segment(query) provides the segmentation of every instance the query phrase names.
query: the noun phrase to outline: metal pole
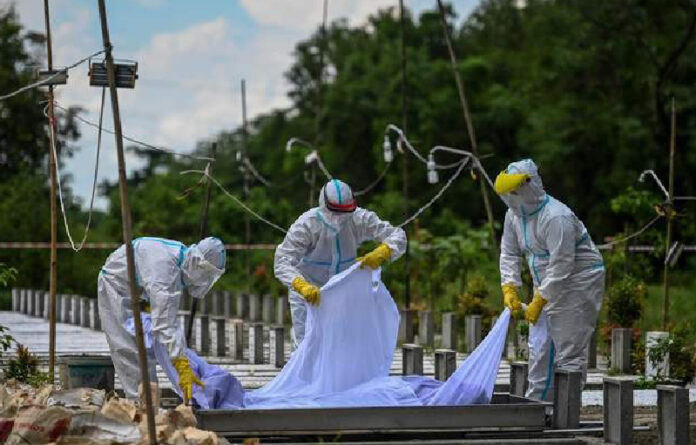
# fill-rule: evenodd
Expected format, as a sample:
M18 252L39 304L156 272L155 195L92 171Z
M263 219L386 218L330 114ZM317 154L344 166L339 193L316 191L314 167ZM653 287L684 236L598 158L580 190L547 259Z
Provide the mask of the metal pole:
M467 129L473 154L478 158L479 156L476 138L465 94L463 83L457 67L457 60L453 48L450 37L444 8L441 0L437 0L444 35L449 53L451 65L455 79L458 91L459 99ZM487 190L483 180L479 180L479 184L486 211L493 250L496 256L499 256L498 246L498 242L495 230L492 209Z
M105 59L112 106L112 111L114 123L114 130L118 161L118 169L124 244L125 246L129 288L132 304L141 380L144 389L149 439L151 445L156 445L157 441L154 412L148 368L147 358L140 312L140 298L137 290L132 241L131 210L129 205L122 132L117 90L115 80L115 72L107 21L105 4L104 0L98 0L102 35L105 52Z
M402 120L401 124L404 133L407 134L407 63L406 54L404 5L403 0L399 0L400 23L401 29L401 71L402 79L401 84L402 106ZM402 157L402 188L403 214L404 218L408 218L409 214L408 195L409 197L408 167L408 159L405 153ZM407 241L404 256L405 278L404 276L405 288L405 309L410 309L411 303L410 280L411 276L410 271L409 237L408 235L409 229L407 226Z
M53 383L55 372L56 332L56 303L57 281L57 207L56 198L57 180L56 169L57 161L52 148L56 141L51 141L49 147L50 203L50 238L51 242L50 253L50 273L49 290L50 294L49 323L49 381ZM48 69L53 70L52 49L52 42L50 24L49 4L48 0L44 0L44 5ZM55 124L54 109L54 96L53 85L49 85L48 92L48 113L50 129L52 133L51 138L54 138L57 134L57 129Z
M672 218L671 214L674 195L674 161L676 146L676 112L675 99L672 97L671 110L670 152L669 155L669 182L668 191L670 208L668 209L666 233L665 256L665 262L663 272L663 291L664 295L663 302L662 320L663 330L668 330L669 320L669 307L670 303L669 286L669 276L668 278L669 266L666 260L670 247L672 235Z
M211 193L211 181L206 177L206 186L204 198L201 211L201 218L199 234L199 239L203 239L209 232L208 216L208 212ZM192 333L195 315L197 311L198 298L192 298L190 315L186 330L186 343L189 345ZM213 142L210 149L210 156L212 159L216 159L216 154L217 142ZM208 167L208 173L212 176L212 168L213 164L211 163Z
M246 160L248 155L248 133L247 120L246 97L246 86L245 81L243 78L241 82L242 104L242 141L243 159ZM244 212L244 236L245 244L249 245L251 236L250 230L250 221L248 213ZM248 198L249 177L247 171L247 167L244 165L243 176L243 188L242 195L245 202ZM244 253L245 275L247 277L251 277L250 253L245 250ZM249 291L249 287L250 279L246 279L246 290Z

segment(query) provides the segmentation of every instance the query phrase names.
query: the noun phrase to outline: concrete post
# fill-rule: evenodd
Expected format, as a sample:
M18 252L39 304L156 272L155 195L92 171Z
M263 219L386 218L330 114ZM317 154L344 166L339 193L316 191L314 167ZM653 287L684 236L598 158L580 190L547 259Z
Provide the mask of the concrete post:
M471 353L478 345L481 341L482 337L481 315L467 315L465 319L466 350L467 353Z
M280 325L281 326L271 326L269 334L270 352L269 354L270 364L277 368L281 368L285 363L285 355L284 351L285 335L284 326Z
M223 311L222 315L227 319L231 319L234 315L234 310L235 310L233 302L233 294L229 291L222 291L222 299Z
M232 319L229 324L229 328L230 354L234 360L241 361L243 360L244 341L244 329L243 320L239 319Z
M261 321L261 297L256 294L251 294L248 296L249 300L249 317L250 321L255 322Z
M604 442L619 445L628 445L632 443L633 416L633 380L629 377L605 377L603 381L604 415Z
M657 385L658 401L658 432L660 445L689 445L690 439L689 389L677 386L667 385Z
M649 357L651 350L659 346L663 342L669 340L669 332L657 331L651 331L646 333L645 352L645 377L655 379L659 376L664 378L669 376L669 355L668 353L663 357L661 362L653 364Z
M273 324L274 313L275 299L273 295L267 294L263 296L262 305L262 321L266 324Z
M42 318L48 320L50 319L50 292L44 292L42 293L43 305L43 311Z
M554 396L553 401L554 413L553 426L557 429L574 429L579 428L580 422L580 412L582 397L582 372L578 371L562 369L556 369L554 376Z
M236 309L236 316L243 320L249 320L249 294L239 293L237 294Z
M436 380L445 381L456 371L456 351L445 349L439 349L435 351L435 366L434 377Z
M80 326L88 328L90 327L90 304L89 306L90 298L83 296L80 299Z
M423 349L420 345L412 344L404 344L402 347L402 375L423 375Z
M597 369L597 328L595 327L593 331L589 345L588 344L587 355L588 369Z
M525 396L528 388L528 362L510 362L510 386L509 393L518 396Z
M614 328L612 331L611 356L611 367L619 372L623 374L631 374L631 353L632 331L630 328Z
M210 316L207 314L197 314L194 321L196 330L196 348L197 352L204 356L210 354Z
M61 322L65 323L70 323L71 321L72 301L72 297L68 294L61 294L62 308L61 310L62 316Z
M398 334L398 343L409 343L413 341L414 335L414 319L413 319L415 311L407 309L400 309L400 320Z
M42 317L43 315L43 296L44 292L40 290L35 290L34 293L34 314L32 314L36 317Z
M212 317L213 328L215 331L214 341L215 345L215 355L223 358L226 354L227 340L226 342L227 330L227 318L223 315L217 315Z
M90 305L90 327L97 331L102 331L101 324L101 320L99 315L98 300L96 299L91 299L89 303Z
M276 324L283 326L285 325L286 317L288 310L288 296L279 296L276 300Z
M12 288L11 292L12 300L12 311L15 312L19 312L20 310L20 289L18 288Z
M419 312L419 341L421 345L425 347L430 348L434 347L434 316L432 310L423 310Z
M262 364L264 360L263 359L263 325L260 323L253 323L249 325L249 362L253 364Z
M187 329L190 316L189 310L179 310L177 314L179 326L179 330L180 329L185 333ZM187 346L192 349L195 349L197 344L196 339L197 335L196 334L196 326L194 326L191 333L191 337Z
M33 316L34 299L33 297L34 293L34 289L28 289L26 292L26 310L25 314L29 316Z
M208 313L211 317L220 315L221 310L221 295L219 291L211 291L206 298L209 302L209 307L210 309Z
M71 295L71 314L70 323L74 325L79 325L81 320L80 308L81 298L79 295Z
M457 350L457 334L458 336L456 316L455 313L451 312L442 313L442 349L448 349Z

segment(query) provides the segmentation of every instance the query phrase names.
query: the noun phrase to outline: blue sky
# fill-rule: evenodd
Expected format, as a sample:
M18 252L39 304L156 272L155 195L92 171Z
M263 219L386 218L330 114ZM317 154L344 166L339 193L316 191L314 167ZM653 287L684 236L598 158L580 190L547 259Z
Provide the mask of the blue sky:
M287 85L282 75L291 63L294 45L311 34L321 22L323 0L107 0L110 32L116 58L133 59L139 61L139 79L135 90L119 90L124 132L133 137L184 152L192 150L196 142L212 137L221 130L236 127L241 121L239 81L246 78L248 111L251 117L275 108L288 106ZM96 0L50 0L55 66L68 65L102 47ZM83 136L78 143L80 149L74 157L66 161L63 174L71 174L73 192L87 203L90 194L97 134L90 127L82 127ZM85 109L84 118L97 121L100 103L99 90L88 86L85 64L71 71L69 85L60 88L57 101L64 106L79 105ZM352 27L363 24L367 16L383 8L398 7L398 0L329 0L328 19L347 18ZM43 31L43 0L0 0L0 8L13 3L26 29ZM113 136L104 135L99 178L114 180L117 176ZM462 20L478 4L479 0L453 0L453 4ZM435 7L435 0L405 0L406 7L417 12ZM137 159L130 156L127 160L129 171L140 166ZM111 128L111 117L107 103L104 122ZM104 209L106 201L98 198L97 206Z

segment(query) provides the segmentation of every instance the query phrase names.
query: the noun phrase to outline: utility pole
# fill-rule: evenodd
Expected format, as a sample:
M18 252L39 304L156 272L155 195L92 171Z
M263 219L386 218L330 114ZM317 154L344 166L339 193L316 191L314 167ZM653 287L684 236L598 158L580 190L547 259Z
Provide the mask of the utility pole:
M673 204L674 194L674 160L676 148L676 109L675 100L673 96L671 104L671 118L670 141L669 166L668 204L665 251L665 261L663 273L663 299L662 328L667 332L670 319L669 314L670 299L669 290L669 276L668 278L669 268L667 258L670 247L672 235Z
M319 53L319 59L317 79L317 98L315 120L315 135L313 143L313 148L318 152L320 143L322 142L321 133L322 101L324 69L324 55L326 44L326 30L328 10L328 0L324 0L323 5L323 16L322 25L320 30ZM310 168L310 178L309 207L313 207L314 203L317 171L317 160L314 160Z
M141 381L144 390L149 439L151 445L157 445L154 410L148 368L146 349L144 341L143 329L140 311L140 298L137 290L132 239L131 213L128 198L126 171L120 115L116 83L114 63L108 29L105 4L105 0L98 0L98 2L108 81L111 99L115 139L117 151L122 224L123 228L123 236L126 253L128 280L133 313Z
M53 148L57 142L53 139L57 136L56 122L54 112L54 94L53 87L51 83L48 87L48 106L49 130L51 139L49 147L50 203L50 273L49 290L50 294L49 323L49 380L53 383L55 372L56 332L56 321L57 265L57 205L56 200L57 178L56 170L57 166L57 149L54 157ZM53 69L52 48L52 39L51 35L49 5L48 0L44 0L45 25L48 68L49 72Z
M457 67L457 61L450 38L444 7L441 0L437 0L444 35L449 53L451 65L457 87L459 99L462 111L470 141L471 148L474 155L479 158L476 136L472 122L468 105L465 94L464 87L460 74ZM481 192L487 216L493 251L497 258L499 255L498 242L495 230L492 209L484 179L479 181Z
M199 240L204 238L209 233L208 214L211 191L211 180L206 176L206 187L201 212L201 218L199 234ZM191 298L191 309L187 327L186 328L186 343L189 344L192 334L195 316L199 299L197 298ZM212 142L210 150L210 156L214 161L216 158L217 142ZM208 174L212 176L213 163L208 163Z
M408 133L407 124L407 63L406 52L405 29L405 13L403 0L399 0L400 23L401 29L401 73L402 77L401 84L402 120L401 124L404 134ZM410 280L410 245L409 227L406 228L407 238L406 248L404 254L404 261L405 275L404 279L405 289L405 309L410 310L411 303ZM409 195L408 168L408 158L405 153L401 156L402 162L402 186L403 216L405 220L409 217L409 210L408 199Z
M243 189L242 191L243 201L246 202L248 198L249 177L248 175L246 162L248 162L248 149L247 144L248 132L247 121L246 98L246 87L245 81L243 78L241 82L242 106L242 146L243 154L242 158L245 163L243 167ZM250 255L247 247L244 251L245 277L250 278L246 280L247 291L249 291L249 285L251 274ZM248 247L250 243L250 221L248 212L244 212L244 242Z

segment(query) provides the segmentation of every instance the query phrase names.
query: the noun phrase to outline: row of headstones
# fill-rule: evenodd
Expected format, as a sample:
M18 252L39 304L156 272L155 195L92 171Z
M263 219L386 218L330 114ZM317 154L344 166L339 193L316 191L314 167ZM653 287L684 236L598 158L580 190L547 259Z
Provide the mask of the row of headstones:
M627 445L632 443L633 423L633 377L603 377L603 426L605 443ZM690 443L689 388L670 385L657 385L657 420L659 443L663 445L686 445ZM580 415L582 403L582 372L557 369L554 375L553 426L557 429L576 429L580 427ZM524 362L512 362L510 373L510 394L523 397L527 389L528 379L528 364Z
M237 318L246 321L283 325L285 323L288 312L288 300L287 296L276 297L268 294L264 295L241 293L235 293L228 291L213 291L208 296L197 303L196 314L206 314L212 316L223 316L228 319ZM190 311L192 298L188 297L181 300L180 311Z
M78 295L66 294L56 294L56 321L94 329L101 330L101 321L99 317L98 307L96 299ZM50 316L50 293L42 290L13 288L11 292L12 296L12 311L22 313L31 316L43 318L48 320Z
M282 367L285 363L285 327L281 324L269 324L261 322L251 322L238 318L229 318L223 315L213 315L196 313L189 346L202 355L207 356L230 357L236 361L245 361L244 352L245 338L248 350L248 363L257 364L269 363L278 368ZM178 315L180 326L186 330L190 316L190 311L182 310ZM264 353L264 339L268 339L269 353L267 362Z
M416 338L414 330L414 318L418 316L418 334L416 343L421 346L432 349L435 345L435 328L433 311L427 310L400 310L399 342L405 345L413 343ZM441 342L440 347L444 350L458 350L458 322L455 312L444 312L442 316ZM480 344L483 339L482 319L480 315L466 315L464 321L465 341L464 352L470 353ZM592 369L597 367L597 338L595 329L588 350L588 367ZM504 351L503 356L515 357L513 351ZM496 323L498 317L493 317L492 326ZM515 325L511 324L511 335L517 335L512 331ZM512 349L512 341L510 341L507 349Z

